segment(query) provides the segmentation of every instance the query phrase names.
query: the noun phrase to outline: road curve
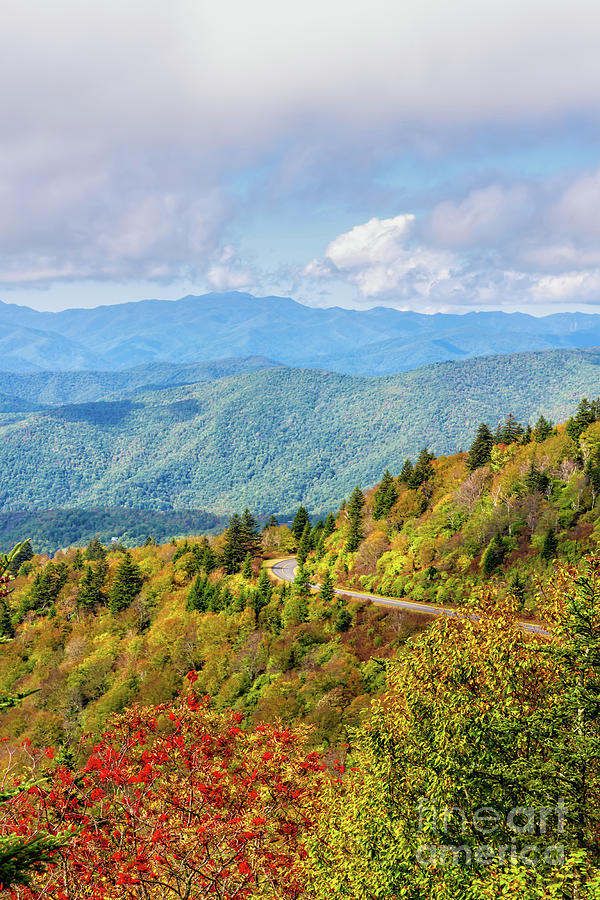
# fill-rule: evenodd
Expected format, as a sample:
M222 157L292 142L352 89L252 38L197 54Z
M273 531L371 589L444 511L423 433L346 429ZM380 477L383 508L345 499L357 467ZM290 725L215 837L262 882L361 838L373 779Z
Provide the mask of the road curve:
M377 605L402 609L430 616L445 616L454 617L459 612L454 608L407 600L387 598L377 595L336 588L335 593L343 595L368 600ZM281 581L288 582L293 582L297 565L296 557L289 557L279 561L272 566L271 571L274 577ZM532 622L522 620L518 622L525 631L544 636L549 636L550 632ZM473 620L477 621L477 615L472 615ZM321 586L312 585L316 590Z

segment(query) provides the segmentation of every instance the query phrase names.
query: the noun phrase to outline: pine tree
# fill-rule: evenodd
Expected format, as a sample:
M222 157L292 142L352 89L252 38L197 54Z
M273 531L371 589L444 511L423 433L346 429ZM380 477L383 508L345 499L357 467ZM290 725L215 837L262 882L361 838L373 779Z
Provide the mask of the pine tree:
M469 471L473 471L489 462L494 441L493 436L487 424L481 423L478 428L475 438L468 453L466 462L466 466Z
M191 586L187 596L186 607L189 611L193 610L201 612L205 612L207 608L206 590L208 582L206 578L199 575L197 575Z
M300 541L305 527L310 524L310 522L307 510L302 506L300 506L297 511L292 524L291 531L297 541Z
M545 534L541 550L541 556L546 561L551 561L556 558L558 543L554 530L550 527Z
M106 550L96 535L95 537L90 540L86 549L85 555L87 560L92 561L96 561L105 558L106 554Z
M260 554L262 545L260 533L255 519L250 512L248 508L246 508L241 518L240 522L241 538L243 547L246 553L254 557Z
M262 568L255 595L255 603L254 608L257 616L259 615L263 608L267 606L272 598L273 588L271 581L265 568Z
M279 523L277 519L274 515L271 515L270 517L264 526L263 531L263 532L270 528L275 527L279 527Z
M541 443L552 434L553 428L553 424L542 415L541 414L536 424L533 432L533 436L536 443Z
M410 459L406 459L404 463L399 476L397 477L400 482L408 484L413 472L413 465Z
M356 551L364 537L362 525L362 512L364 505L364 497L358 485L353 491L347 505L348 523L346 543L345 547L346 551L351 553Z
M532 442L533 431L529 422L526 427L525 431L521 439L521 444L526 445Z
M68 578L68 566L63 562L55 563L51 561L36 574L28 595L22 600L22 611L26 612L30 610L41 612L48 610L57 599Z
M14 636L14 628L12 624L9 607L5 599L0 597L0 641L4 641L12 639Z
M506 550L503 542L496 534L491 540L482 556L481 563L482 572L485 576L489 576L501 563L504 557Z
M328 604L332 603L335 597L334 583L329 569L327 569L323 577L320 589L320 597L322 601Z
M136 563L133 560L128 550L124 555L117 569L114 581L111 587L109 597L109 605L111 612L116 613L125 609L133 602L141 590L143 582L140 570Z
M84 558L81 549L78 547L73 558L72 567L75 571L81 571L84 566Z
M302 565L299 565L293 583L293 591L296 596L308 596L310 593L310 583L308 574Z
M247 553L242 567L241 574L243 578L247 580L252 577L252 559L249 553Z
M239 571L246 556L246 550L244 544L241 521L238 514L234 514L227 529L225 537L225 544L223 550L223 564L227 574L234 574Z
M376 491L374 497L373 518L377 520L381 519L388 515L398 496L398 492L396 484L389 471L390 470L386 470Z
M407 481L408 486L412 488L418 488L428 480L433 475L432 461L436 457L425 447L420 454L410 476Z
M100 562L95 572L88 563L83 576L80 581L77 596L77 603L82 606L89 608L99 604L103 604L106 600L103 587L107 572L107 568L106 563Z
M345 602L340 598L338 601L338 610L334 625L337 632L346 632L352 623L352 617L346 606Z
M335 516L330 512L327 516L324 524L323 533L323 538L326 538L332 535L335 530L335 522L336 524Z
M305 527L298 545L296 556L299 565L303 566L310 550L310 527L308 523Z
M520 439L524 432L523 426L518 422L512 414L509 414L505 420L503 425L499 427L497 443L507 444L509 445L516 442Z

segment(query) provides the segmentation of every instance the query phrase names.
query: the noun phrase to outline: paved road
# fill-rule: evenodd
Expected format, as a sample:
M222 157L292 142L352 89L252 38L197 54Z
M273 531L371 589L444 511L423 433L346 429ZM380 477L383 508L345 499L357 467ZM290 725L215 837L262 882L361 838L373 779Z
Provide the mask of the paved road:
M437 606L427 603L422 603L408 600L387 598L372 594L358 592L345 589L335 589L335 593L368 600L377 605L399 608L430 616L448 616L452 617L457 615L457 610L451 607ZM297 562L295 557L289 557L275 564L271 571L276 578L286 582L292 582L294 579ZM549 636L549 632L542 627L533 623L523 620L519 623L523 629L531 633ZM478 619L474 614L473 619ZM318 589L319 585L313 585Z

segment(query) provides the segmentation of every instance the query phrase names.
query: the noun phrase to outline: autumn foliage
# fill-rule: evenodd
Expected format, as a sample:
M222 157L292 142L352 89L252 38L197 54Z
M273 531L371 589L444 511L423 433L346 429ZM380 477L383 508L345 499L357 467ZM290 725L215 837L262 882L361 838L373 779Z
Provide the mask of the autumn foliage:
M46 776L2 806L0 833L33 838L40 834L71 832L69 845L56 851L45 874L34 875L28 887L14 887L9 896L23 900L66 900L145 897L216 898L239 900L250 897L299 898L303 886L299 868L305 855L302 843L316 816L318 795L324 767L315 753L305 751L303 733L265 724L249 732L240 727L241 715L214 713L207 699L199 699L193 692L194 673L189 673L190 691L174 703L150 708L134 708L113 719L101 740L92 747L86 762L79 769L52 759L55 752L24 746L34 777Z

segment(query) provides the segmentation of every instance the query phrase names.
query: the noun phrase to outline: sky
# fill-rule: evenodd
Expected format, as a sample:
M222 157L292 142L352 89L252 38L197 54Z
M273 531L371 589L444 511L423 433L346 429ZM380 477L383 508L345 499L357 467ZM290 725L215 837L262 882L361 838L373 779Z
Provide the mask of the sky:
M384 305L430 313L482 309L522 310L537 315L566 310L600 311L600 4L595 0L411 0L343 0L252 0L101 0L21 0L3 10L0 119L0 300L44 310L233 290L288 296L308 305L365 308Z

